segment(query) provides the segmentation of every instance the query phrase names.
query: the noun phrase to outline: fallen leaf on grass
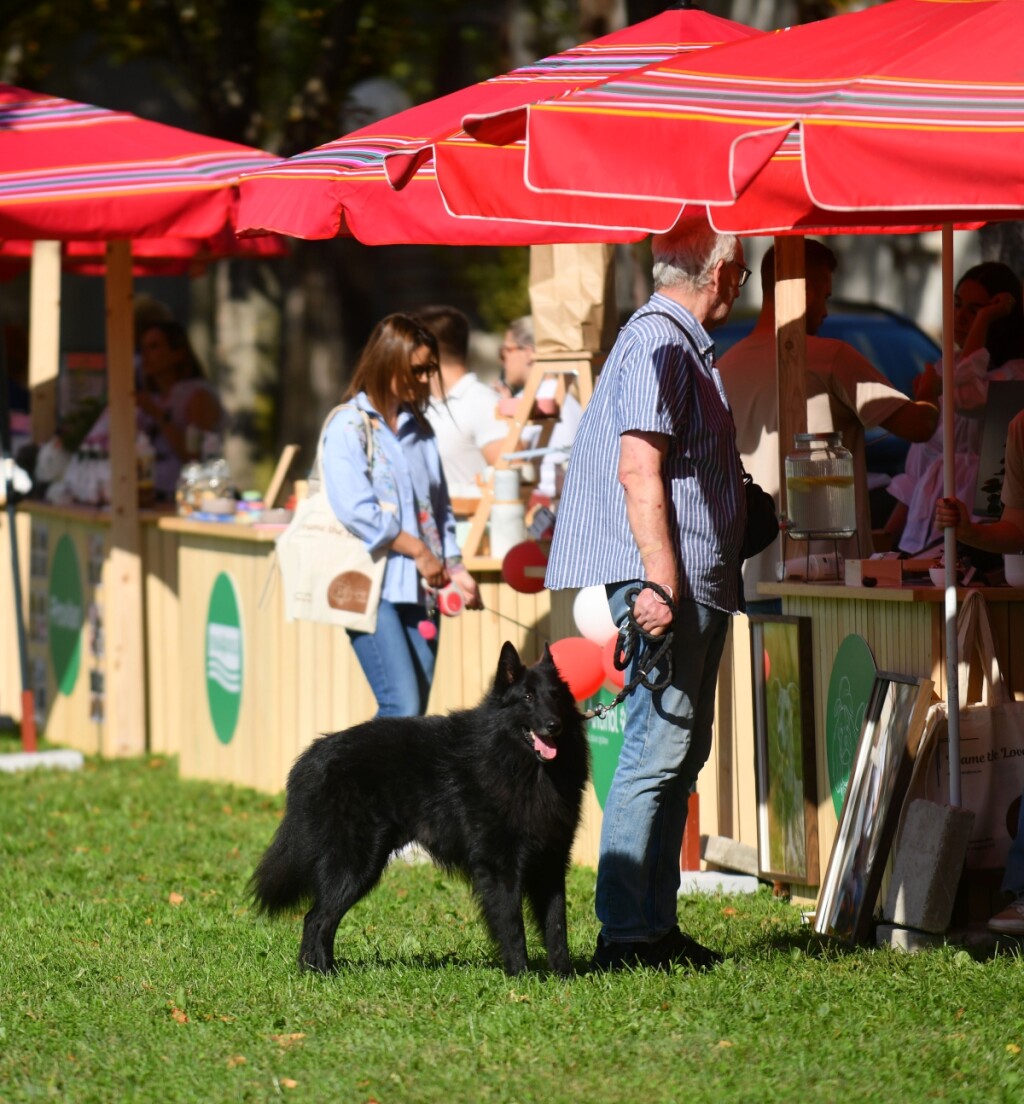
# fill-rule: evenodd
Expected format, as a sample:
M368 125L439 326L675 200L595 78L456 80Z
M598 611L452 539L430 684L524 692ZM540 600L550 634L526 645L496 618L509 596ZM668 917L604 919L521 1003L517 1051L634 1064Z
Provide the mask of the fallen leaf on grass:
M1020 1045L1014 1043L1010 1043L1006 1045L1006 1051L1011 1054L1020 1054L1022 1049Z
M269 1036L270 1041L274 1042L283 1047L287 1047L302 1041L306 1037L305 1033L299 1032L273 1035Z
M717 1050L718 1049L732 1048L734 1044L728 1040L720 1040L716 1045Z
M171 1017L177 1022L183 1024L188 1023L189 1019L186 1013L177 1007L172 1007L171 1012Z
M722 909L722 915L729 917L738 915L738 910L735 908L730 906Z
M180 906L185 900L184 896L176 892L171 892L168 897L168 903L173 906Z
M282 1078L278 1081L283 1088L292 1089L297 1088L298 1082L290 1078Z
M247 1064L247 1057L240 1055L230 1057L227 1061L227 1069L233 1069L241 1065Z
M528 994L519 994L512 990L509 995L509 1001L515 1003L530 1003L531 999Z

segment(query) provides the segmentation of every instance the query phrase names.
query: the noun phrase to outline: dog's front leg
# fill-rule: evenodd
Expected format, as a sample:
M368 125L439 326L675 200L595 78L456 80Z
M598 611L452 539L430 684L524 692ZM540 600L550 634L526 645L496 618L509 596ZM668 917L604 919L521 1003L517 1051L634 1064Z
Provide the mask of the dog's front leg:
M571 974L572 970L567 941L565 872L531 872L526 884L526 889L535 917L543 935L550 969L563 976Z
M527 967L526 940L522 909L523 903L522 887L518 879L490 870L478 869L473 872L472 882L489 929L499 946L506 972L512 975L524 972Z

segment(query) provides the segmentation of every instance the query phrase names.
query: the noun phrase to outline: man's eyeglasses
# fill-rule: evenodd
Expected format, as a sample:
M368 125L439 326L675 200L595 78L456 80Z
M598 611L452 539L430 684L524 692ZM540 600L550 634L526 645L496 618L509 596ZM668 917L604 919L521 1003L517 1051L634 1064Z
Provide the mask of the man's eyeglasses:
M440 364L436 361L429 361L421 364L411 365L411 373L418 379L427 379L432 375L440 371Z
M753 271L740 262L734 260L729 262L732 265L740 269L740 275L738 281L738 287L743 288L749 279Z

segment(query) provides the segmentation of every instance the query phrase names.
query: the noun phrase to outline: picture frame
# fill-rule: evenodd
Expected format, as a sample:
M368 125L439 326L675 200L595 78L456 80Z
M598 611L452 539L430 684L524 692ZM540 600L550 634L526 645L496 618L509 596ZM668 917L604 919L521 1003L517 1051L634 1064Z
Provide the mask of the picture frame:
M924 730L933 687L932 680L879 671L872 687L836 835L819 896L814 922L814 932L852 943L862 943L868 937L883 875Z
M817 886L819 878L817 800L811 619L804 616L750 616L750 628L754 715L756 796L757 800L758 873L761 877L784 883Z

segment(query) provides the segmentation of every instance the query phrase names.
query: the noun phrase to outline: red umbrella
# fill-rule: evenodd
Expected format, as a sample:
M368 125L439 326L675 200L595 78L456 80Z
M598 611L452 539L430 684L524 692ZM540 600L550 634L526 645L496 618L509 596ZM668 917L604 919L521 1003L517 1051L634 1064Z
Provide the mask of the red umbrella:
M244 231L272 230L306 239L350 235L367 244L412 243L518 245L578 241L633 241L647 233L644 221L635 219L616 229L524 224L520 221L488 218L485 223L452 218L439 192L433 159L438 142L457 139L466 112L516 112L539 98L566 94L596 81L679 54L758 33L748 28L697 10L672 10L640 23L400 113L249 176L243 182L238 228ZM479 179L502 188L508 155L494 161L485 150L471 150Z
M108 369L112 433L111 462L114 497L109 541L119 583L113 594L108 636L108 680L113 707L106 731L107 750L135 753L145 748L145 719L142 694L141 562L135 481L135 424L132 398L131 269L127 241L145 238L215 239L231 227L239 172L276 160L268 153L101 108L0 84L0 238L22 240L113 241L107 269ZM28 685L15 527L10 526L23 689L22 739L26 749L34 749L34 709Z
M895 219L950 221L951 212L981 220L1016 215L1024 204L1024 80L1017 47L1024 33L1024 5L1014 0L891 0L887 3L691 56L675 58L528 109L526 174L529 187L574 196L632 197L727 205L743 194L789 137L798 143L804 199L820 209L862 221L868 211L889 225ZM505 141L517 132L502 119L466 122L485 141ZM700 156L680 156L679 150L700 150Z
M278 160L270 153L143 119L126 112L113 111L0 84L0 237L12 239L99 240L163 237L212 238L229 225L235 200L234 186L240 173Z

